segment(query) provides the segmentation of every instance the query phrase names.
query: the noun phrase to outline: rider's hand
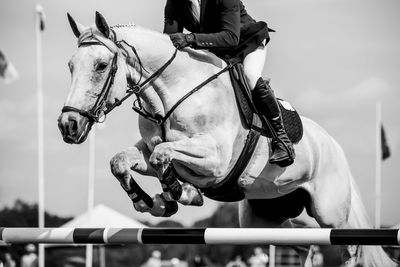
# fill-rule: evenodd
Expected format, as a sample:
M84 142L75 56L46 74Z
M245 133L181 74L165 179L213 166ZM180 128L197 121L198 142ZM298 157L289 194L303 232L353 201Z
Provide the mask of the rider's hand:
M170 38L174 46L178 48L178 49L182 49L186 47L191 46L194 44L195 44L195 39L193 34L192 33L188 34L180 33L173 33L175 34L170 34Z

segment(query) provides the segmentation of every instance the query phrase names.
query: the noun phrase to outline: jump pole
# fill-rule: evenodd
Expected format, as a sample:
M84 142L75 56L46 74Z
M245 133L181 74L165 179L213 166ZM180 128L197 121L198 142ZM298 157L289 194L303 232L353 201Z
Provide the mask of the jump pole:
M400 245L400 236L399 229L330 229L326 228L322 229L306 228L301 229L281 228L0 228L0 240L6 243L17 244L17 243L58 244L199 244L218 245L229 244L244 245L249 244L266 245L270 244L279 245Z

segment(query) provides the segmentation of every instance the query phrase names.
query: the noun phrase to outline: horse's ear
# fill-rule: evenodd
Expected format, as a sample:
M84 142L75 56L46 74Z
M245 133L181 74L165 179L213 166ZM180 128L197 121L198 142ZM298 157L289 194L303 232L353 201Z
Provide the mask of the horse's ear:
M84 26L76 22L75 21L69 13L67 13L68 20L73 32L78 39L79 37L83 31L84 30Z
M96 16L95 21L97 29L102 33L108 38L110 35L110 29L104 17L97 11L96 12Z

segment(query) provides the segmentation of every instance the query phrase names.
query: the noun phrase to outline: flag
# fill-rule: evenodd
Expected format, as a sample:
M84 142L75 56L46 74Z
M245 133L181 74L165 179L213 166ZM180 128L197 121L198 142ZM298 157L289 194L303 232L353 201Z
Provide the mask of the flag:
M41 5L37 5L36 7L36 11L37 17L39 21L38 20L40 30L43 31L45 28L45 22L46 18L43 7Z
M6 84L8 84L18 79L18 74L14 66L8 61L7 60L5 56L0 49L0 78L2 78Z
M385 131L383 125L381 125L381 146L382 156L382 160L384 160L390 157L391 154L390 149L388 145L386 136Z

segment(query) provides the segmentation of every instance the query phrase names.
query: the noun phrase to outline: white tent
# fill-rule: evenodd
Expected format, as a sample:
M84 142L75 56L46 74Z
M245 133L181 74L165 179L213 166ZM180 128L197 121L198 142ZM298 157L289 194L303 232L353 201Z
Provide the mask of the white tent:
M76 217L70 221L60 227L73 228L101 228L105 227L112 228L141 228L148 227L143 224L133 219L110 208L102 204L98 204L98 205L94 207L90 214L86 212Z
M92 209L90 213L88 211L78 216L61 226L63 228L143 228L148 227L141 223L102 204L98 204ZM100 266L105 267L105 247L102 245L98 245L99 251L99 256ZM65 246L65 244L61 245L53 244L49 244L45 247ZM76 244L72 246L77 246Z

